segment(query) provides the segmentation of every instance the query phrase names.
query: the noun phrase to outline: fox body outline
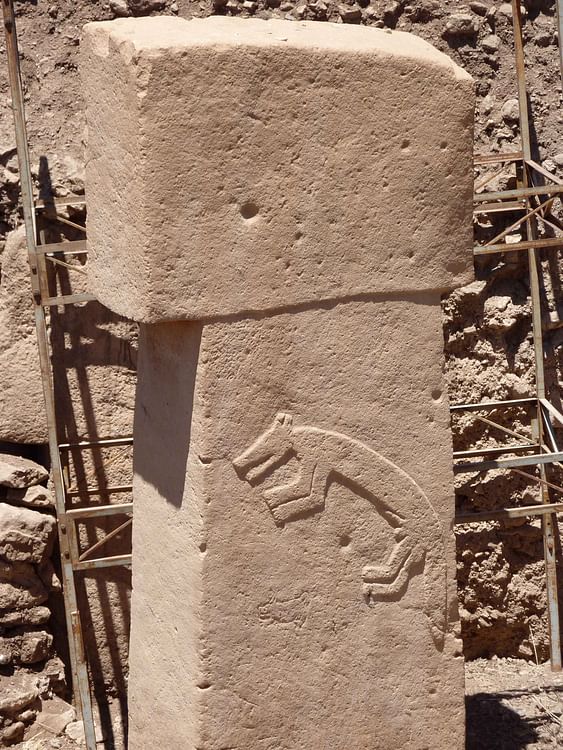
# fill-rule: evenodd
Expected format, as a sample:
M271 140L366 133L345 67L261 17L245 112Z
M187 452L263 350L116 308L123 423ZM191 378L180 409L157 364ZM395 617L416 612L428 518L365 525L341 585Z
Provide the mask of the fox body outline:
M264 489L262 495L276 523L281 524L324 509L329 486L335 481L350 487L360 496L366 498L391 527L395 543L387 559L381 564L367 564L361 571L363 595L368 605L373 606L376 602L400 599L405 592L413 572L423 567L425 598L424 610L437 648L443 648L446 624L446 570L444 545L441 524L427 496L408 474L383 456L359 441L340 433L309 426L294 426L292 414L278 413L273 422L247 449L232 461L237 474L253 486L261 484L272 471L295 457L299 464L298 474L293 481Z

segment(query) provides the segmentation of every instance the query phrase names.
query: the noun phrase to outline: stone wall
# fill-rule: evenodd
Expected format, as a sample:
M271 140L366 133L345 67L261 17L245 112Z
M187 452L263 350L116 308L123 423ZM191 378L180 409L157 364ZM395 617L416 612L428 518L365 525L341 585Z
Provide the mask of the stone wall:
M59 565L55 549L56 531L53 495L46 486L49 476L48 470L40 464L14 454L0 453L0 743L10 746L25 737L54 737L75 719L73 708L58 696L67 692L64 663L56 656L54 629L58 626L56 612L60 612L61 583L55 569Z

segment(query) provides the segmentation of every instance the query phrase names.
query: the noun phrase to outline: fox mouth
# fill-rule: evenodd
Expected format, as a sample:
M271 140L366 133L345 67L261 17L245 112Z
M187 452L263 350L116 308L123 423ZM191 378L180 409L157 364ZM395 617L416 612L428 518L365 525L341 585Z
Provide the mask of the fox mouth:
M278 457L272 454L256 457L247 457L244 454L234 459L232 463L239 477L247 481L251 484L255 484L260 482L278 462Z

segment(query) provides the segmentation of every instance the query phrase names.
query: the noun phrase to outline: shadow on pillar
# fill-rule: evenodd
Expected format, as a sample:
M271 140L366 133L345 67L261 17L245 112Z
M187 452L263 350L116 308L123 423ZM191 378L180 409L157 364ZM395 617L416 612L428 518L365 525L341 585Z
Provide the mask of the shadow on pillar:
M146 439L137 445L135 451L135 473L151 484L166 501L179 508L183 501L189 452L191 443L193 402L202 331L202 324L194 322L184 322L145 326L141 328L141 356L138 369L143 372L137 391L137 410L135 418L135 434L146 434L150 424L150 432L158 437L158 445L152 445Z
M49 322L54 386L60 442L74 442L132 433L132 395L128 411L126 405L112 402L126 389L133 392L136 366L136 326L116 316L97 302L90 302L82 305L50 308ZM76 579L85 645L95 700L98 707L106 750L127 744L127 693L126 672L130 618L131 571L118 567L77 574ZM72 500L72 508L129 501L131 497L122 493L118 495L107 491L111 485L132 483L132 452L129 446L116 461L114 449L72 450L64 467L68 482L78 493ZM62 266L49 264L49 283L51 295L85 292L85 277ZM54 204L44 212L39 226L40 236L44 242L84 239L83 232L56 221ZM123 515L89 522L78 527L81 549L91 545L125 521ZM114 538L93 556L119 555L130 551L131 527ZM53 196L47 159L43 156L40 160L40 197L48 203ZM71 221L84 225L84 210L72 210ZM113 726L116 721L123 727L123 738L117 736ZM84 491L88 487L100 488L100 492L92 497ZM82 270L83 262L76 258L73 262ZM105 411L100 425L100 407Z

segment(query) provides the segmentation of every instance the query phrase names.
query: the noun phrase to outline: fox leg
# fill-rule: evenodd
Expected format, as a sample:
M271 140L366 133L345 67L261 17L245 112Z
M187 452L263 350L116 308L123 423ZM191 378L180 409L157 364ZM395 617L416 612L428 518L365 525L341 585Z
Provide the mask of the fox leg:
M421 553L417 545L413 546L408 538L403 538L395 547L386 563L380 566L367 565L362 569L363 591L368 601L382 600L398 595L407 584L412 566L416 563Z
M365 565L362 571L362 579L367 583L390 583L395 579L401 569L404 565L412 551L412 545L408 539L404 537L393 549L386 562L381 565Z

